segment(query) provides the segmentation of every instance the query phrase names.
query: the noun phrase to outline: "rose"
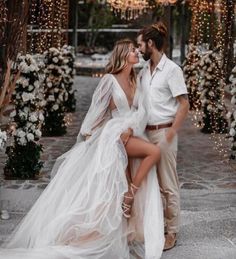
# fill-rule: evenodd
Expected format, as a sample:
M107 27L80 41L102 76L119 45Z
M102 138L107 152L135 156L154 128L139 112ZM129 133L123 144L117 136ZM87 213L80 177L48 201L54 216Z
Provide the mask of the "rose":
M36 122L37 121L37 117L36 114L31 114L29 120L32 122Z
M231 128L229 133L230 135L230 136L234 137L236 133L236 131L232 128Z
M24 131L20 130L19 129L16 133L17 136L21 138L25 137L26 133Z
M40 121L44 121L44 117L42 113L39 114L39 119Z
M59 108L58 104L54 104L52 108L52 109L56 111L56 110L60 109Z
M34 139L34 135L32 133L28 133L27 136L28 141L33 141Z
M41 137L42 135L42 133L38 128L35 132L36 136Z
M26 140L25 137L22 137L18 139L19 144L24 145L26 144Z

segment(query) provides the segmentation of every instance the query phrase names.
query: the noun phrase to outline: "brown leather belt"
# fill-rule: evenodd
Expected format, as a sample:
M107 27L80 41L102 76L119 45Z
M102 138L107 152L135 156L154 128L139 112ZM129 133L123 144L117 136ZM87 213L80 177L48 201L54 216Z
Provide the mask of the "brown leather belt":
M167 128L172 126L172 123L166 123L168 124L154 125L148 125L146 126L146 130L156 130L164 128Z

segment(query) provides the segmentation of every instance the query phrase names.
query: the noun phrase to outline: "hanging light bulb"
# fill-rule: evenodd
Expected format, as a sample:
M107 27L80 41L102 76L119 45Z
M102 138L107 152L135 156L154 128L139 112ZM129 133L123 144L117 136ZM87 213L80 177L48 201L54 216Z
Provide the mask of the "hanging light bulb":
M145 12L149 8L148 1L146 0L107 0L107 2L111 7L111 12L112 10L115 14L120 16L122 18L120 19L131 20L136 19Z

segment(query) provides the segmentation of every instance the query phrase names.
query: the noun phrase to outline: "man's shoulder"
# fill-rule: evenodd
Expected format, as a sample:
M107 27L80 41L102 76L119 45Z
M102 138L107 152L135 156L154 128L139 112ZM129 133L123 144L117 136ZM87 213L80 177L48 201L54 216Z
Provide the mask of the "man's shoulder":
M182 70L180 66L172 60L171 59L167 57L166 62L167 67L171 70L176 70L174 69L181 70Z

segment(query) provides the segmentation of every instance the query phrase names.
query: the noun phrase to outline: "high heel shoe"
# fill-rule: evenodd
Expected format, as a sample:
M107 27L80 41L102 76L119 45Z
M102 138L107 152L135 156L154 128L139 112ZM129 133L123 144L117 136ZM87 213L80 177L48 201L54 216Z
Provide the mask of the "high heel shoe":
M129 188L128 192L125 193L123 202L122 203L123 216L127 219L129 219L131 216L131 210L134 199L134 196L137 191L139 187L138 187L132 183L131 182ZM131 201L127 203L127 200Z

